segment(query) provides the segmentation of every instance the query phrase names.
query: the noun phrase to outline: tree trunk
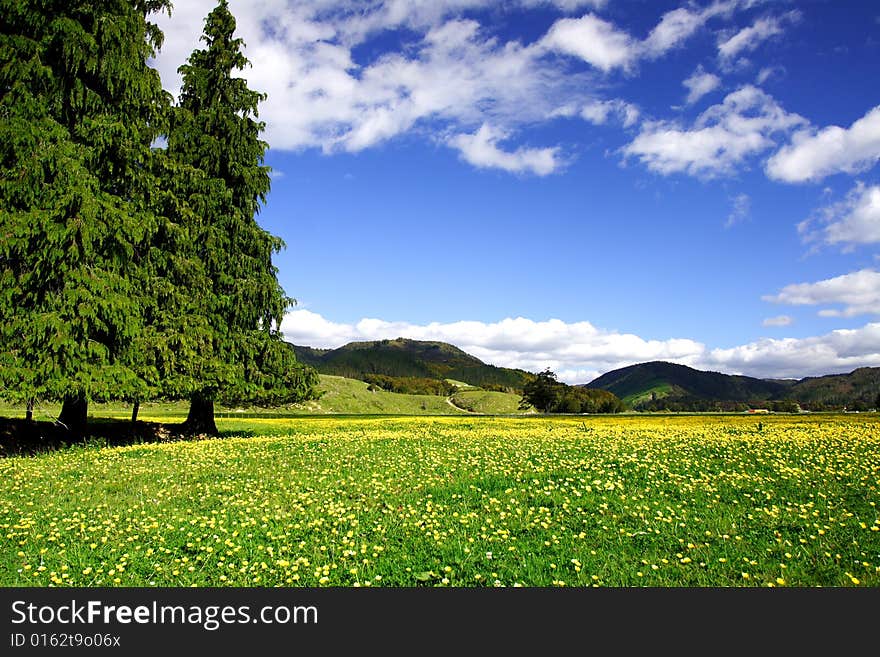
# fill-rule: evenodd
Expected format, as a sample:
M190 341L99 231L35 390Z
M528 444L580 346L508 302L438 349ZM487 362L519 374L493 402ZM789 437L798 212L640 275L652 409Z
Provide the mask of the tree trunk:
M64 397L61 413L58 422L63 425L72 433L78 436L84 435L87 427L87 415L88 403L84 396L78 395L69 395Z
M131 417L131 424L133 425L137 422L137 418L139 410L139 400L134 400L133 407Z
M214 401L201 394L197 393L192 396L188 416L183 425L183 430L187 433L195 435L199 435L204 434L214 436L219 435L214 418Z
M33 419L34 399L30 397L27 401L26 414L26 421L32 423Z

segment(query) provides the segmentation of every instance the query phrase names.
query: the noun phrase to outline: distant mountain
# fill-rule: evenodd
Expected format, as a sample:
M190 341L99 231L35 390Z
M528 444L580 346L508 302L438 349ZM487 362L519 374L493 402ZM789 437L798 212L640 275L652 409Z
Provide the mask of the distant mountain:
M874 408L880 392L880 368L859 368L849 373L805 378L792 385L784 397L798 401L801 405L834 407L845 406L851 409L861 409Z
M880 388L880 368L861 368L850 373L808 378L800 380L763 379L698 370L682 365L660 361L655 361L634 365L611 371L588 383L584 387L604 389L614 393L631 407L652 410L667 408L674 410L707 410L719 406L730 409L758 403L772 408L789 409L796 403L804 409L819 410L844 408L862 410L874 407Z
M498 389L504 388L521 390L525 383L534 378L533 374L522 370L499 367L488 364L452 345L442 342L399 339L364 342L353 342L332 350L328 350L292 345L298 360L313 367L320 373L364 380L371 375L381 375L398 378L407 377L434 379L451 379L479 387Z
M661 361L653 361L629 366L606 373L581 387L606 390L617 396L629 407L642 410L742 410L749 407L762 406L777 410L794 410L798 406L810 410L832 410L836 409L865 410L875 407L880 389L880 368L861 368L849 373L807 378L801 380L765 379L698 370L687 366ZM393 340L353 342L335 349L321 349L292 345L298 360L315 368L319 373L363 380L387 390L428 394L449 394L429 391L425 385L449 379L490 390L519 391L537 375L525 371L489 365L449 343L398 338Z
M588 383L585 387L602 389L612 392L629 405L635 407L643 403L664 398L686 398L702 400L719 400L739 402L777 398L786 392L792 384L776 380L768 380L699 370L682 365L660 361L654 361L634 365L611 371Z

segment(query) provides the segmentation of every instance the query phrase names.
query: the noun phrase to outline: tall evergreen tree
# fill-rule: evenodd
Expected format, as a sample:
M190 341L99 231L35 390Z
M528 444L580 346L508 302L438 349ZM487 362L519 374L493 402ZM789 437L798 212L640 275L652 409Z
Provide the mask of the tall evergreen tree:
M168 136L167 156L179 165L192 167L206 176L190 178L188 238L186 244L200 256L204 284L193 284L189 300L190 315L201 313L206 344L199 350L198 358L189 360L187 377L193 387L186 429L198 433L216 433L213 408L215 400L270 404L303 400L313 393L318 374L296 362L294 352L281 340L280 323L292 301L280 286L271 256L283 247L283 241L261 228L255 219L270 190L270 168L263 164L267 143L259 138L265 123L258 121L258 105L266 96L248 88L246 80L235 75L250 64L242 52L242 40L234 37L236 22L224 0L207 16L202 38L207 48L194 51L180 70L184 82Z
M170 104L156 71L146 65L161 43L162 33L146 19L153 12L170 9L170 0L0 0L0 289L0 382L5 396L17 399L46 398L63 400L61 421L78 433L85 429L88 401L145 394L145 384L132 360L132 349L144 329L144 261L158 224L150 208L154 188L151 144L160 132Z

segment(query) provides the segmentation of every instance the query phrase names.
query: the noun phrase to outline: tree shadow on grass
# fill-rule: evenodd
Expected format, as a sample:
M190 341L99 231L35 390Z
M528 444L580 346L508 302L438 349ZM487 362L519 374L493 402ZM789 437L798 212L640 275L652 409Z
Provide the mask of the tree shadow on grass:
M184 431L182 424L168 424L139 421L133 423L128 420L104 418L90 418L87 430L84 435L76 435L58 423L46 421L28 421L24 419L0 417L0 457L32 455L46 453L73 446L92 445L102 447L107 447L204 439L208 436L190 434Z

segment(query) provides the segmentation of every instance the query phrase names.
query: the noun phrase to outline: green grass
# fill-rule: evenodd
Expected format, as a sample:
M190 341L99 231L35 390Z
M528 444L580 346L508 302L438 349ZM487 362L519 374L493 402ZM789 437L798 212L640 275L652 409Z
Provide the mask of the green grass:
M304 403L290 410L296 413L321 414L396 414L413 415L426 414L457 415L463 412L447 403L446 397L431 395L416 395L396 393L380 390L369 391L367 382L330 375L321 375L319 390L323 393L319 400Z
M331 375L321 375L318 389L323 395L317 400L271 409L247 406L229 407L217 404L216 409L217 417L237 417L339 414L337 415L462 415L469 411L446 402L448 398L434 395L415 395L395 393L382 390L368 391L368 384L362 381ZM523 413L516 408L520 399L518 395L496 392L489 392L471 388L457 393L455 397L467 404L473 404L474 412L486 414L512 414ZM141 404L138 417L142 420L167 420L186 417L189 405L187 401L174 402L145 402ZM92 403L89 407L89 415L96 417L130 418L131 404L115 402L106 404ZM39 403L35 409L35 419L48 421L57 418L61 408L60 403ZM0 403L0 416L23 417L25 412L24 405Z
M444 380L456 387L459 391L480 389L479 387L460 381L453 379L448 378Z
M33 457L0 459L0 585L151 586L594 586L880 586L880 425L876 416L845 416L742 416L531 418L451 417L235 419L219 421L226 439L107 448L81 447Z
M152 418L173 418L178 417L182 420L186 417L189 406L188 402L141 402L138 418L142 420L148 420ZM89 404L89 416L104 418L130 418L132 410L132 405L121 402ZM34 419L38 421L52 421L58 418L61 408L61 404L52 402L39 402L34 409ZM0 416L24 418L25 414L25 406L21 404L12 404L5 402L0 402Z
M622 400L630 409L636 405L651 400L653 394L659 399L670 395L670 394L683 392L679 387L665 383L661 383L638 393L626 396Z
M474 390L465 390L457 392L452 396L452 400L455 405L475 413L490 415L517 415L527 412L519 409L520 395L506 393L494 391Z

